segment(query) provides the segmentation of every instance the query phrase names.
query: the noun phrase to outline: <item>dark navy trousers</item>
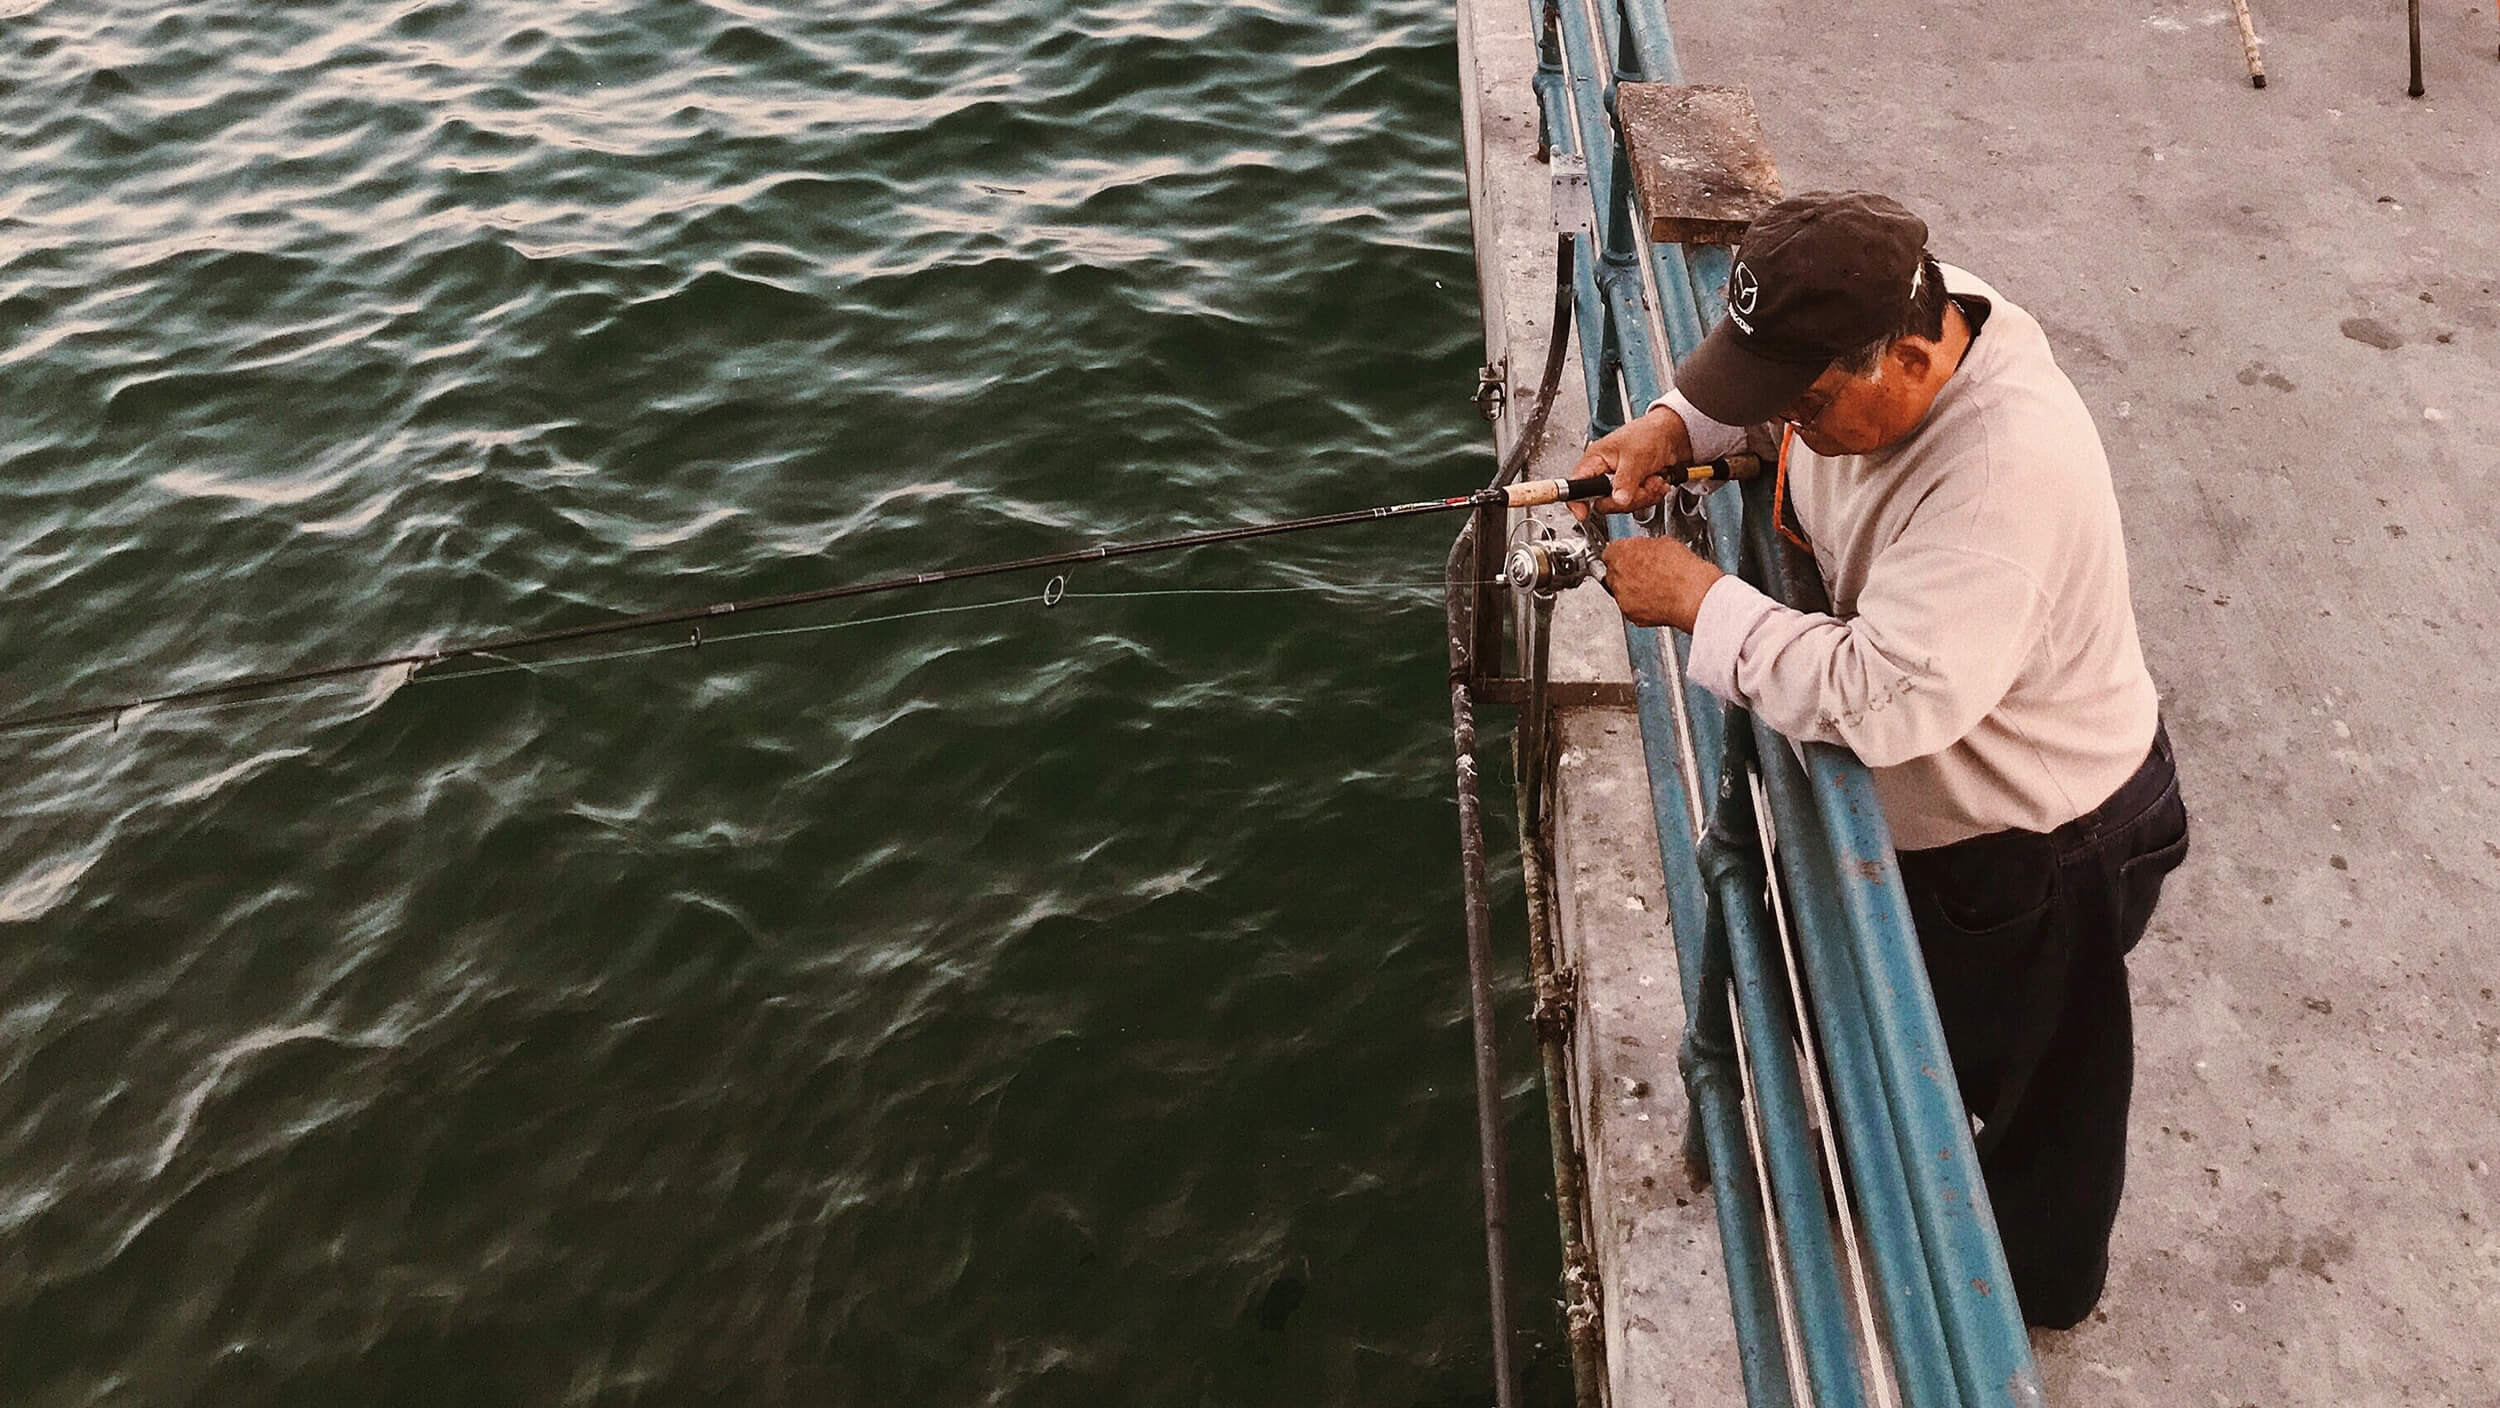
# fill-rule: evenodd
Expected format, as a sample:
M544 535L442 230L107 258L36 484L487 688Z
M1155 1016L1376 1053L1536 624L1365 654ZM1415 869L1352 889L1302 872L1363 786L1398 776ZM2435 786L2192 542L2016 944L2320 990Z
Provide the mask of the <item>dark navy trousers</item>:
M2188 847L2188 819L2166 730L2158 729L2143 766L2100 807L2051 833L2005 831L1934 849L1899 853L1901 871L1961 1092L1979 1127L1980 1163L2024 1317L2029 1324L2064 1329L2083 1320L2100 1300L2123 1182L2133 1054L2126 956L2145 933L2166 875L2183 863Z

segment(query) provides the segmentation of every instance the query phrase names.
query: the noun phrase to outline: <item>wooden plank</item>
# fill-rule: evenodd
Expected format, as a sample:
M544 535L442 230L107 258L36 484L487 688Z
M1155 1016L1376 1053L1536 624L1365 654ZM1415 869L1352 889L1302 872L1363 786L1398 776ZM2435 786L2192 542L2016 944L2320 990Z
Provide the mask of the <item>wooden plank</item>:
M1652 239L1660 242L1734 245L1755 216L1782 198L1780 184L1750 91L1741 87L1625 83L1618 90L1618 106L1642 211L1647 216Z

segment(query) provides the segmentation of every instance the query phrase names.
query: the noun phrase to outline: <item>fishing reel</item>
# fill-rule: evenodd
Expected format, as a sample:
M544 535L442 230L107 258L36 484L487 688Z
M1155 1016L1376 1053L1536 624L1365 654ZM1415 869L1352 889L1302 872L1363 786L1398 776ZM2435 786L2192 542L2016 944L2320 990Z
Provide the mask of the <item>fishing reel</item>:
M1600 546L1585 536L1567 537L1555 533L1550 525L1538 523L1530 529L1532 536L1516 543L1504 561L1503 579L1510 587L1546 599L1588 581L1603 581L1605 569Z

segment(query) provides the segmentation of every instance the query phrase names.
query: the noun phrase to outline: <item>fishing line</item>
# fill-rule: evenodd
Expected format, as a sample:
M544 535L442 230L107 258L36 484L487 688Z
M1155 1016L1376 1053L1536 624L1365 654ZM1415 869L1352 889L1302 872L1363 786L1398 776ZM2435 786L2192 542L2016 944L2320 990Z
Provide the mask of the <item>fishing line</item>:
M750 631L534 661L519 661L472 651L465 658L491 658L501 662L491 667L428 674L421 665L408 682L412 684L445 683L522 671L537 672L683 651L711 645L726 645L775 637L822 632L950 614L992 610L1033 603L1035 597L1020 597L953 605L839 621Z
M1107 543L1073 551L653 613L547 631L518 634L331 665L237 677L205 685L139 697L0 718L0 735L92 722L117 721L132 710L274 691L292 691L298 686L398 667L418 670L451 659L490 656L573 641L670 626L691 626L693 645L703 642L703 623L726 616L933 586L1007 573L1039 570L1412 516L1493 508L1519 508L1600 498L1611 489L1607 478L1597 476L1579 480L1544 480L1493 486L1468 494L1284 521L1246 525L1133 543ZM1724 461L1679 472L1690 481L1730 478L1733 465Z
M439 659L398 663L410 672L401 687L455 682L521 672L541 672L780 637L820 633L946 615L1040 605L1049 609L1066 600L1103 601L1172 597L1227 597L1322 593L1442 592L1445 582L1326 582L1242 588L1170 588L1123 591L1070 591L1064 574L1053 577L1042 593L827 622L737 632L533 661L515 659L481 647L443 653ZM145 701L111 709L116 727L129 713L167 708L199 713L308 699L349 687L345 674L300 682L304 686L237 698L204 698ZM0 727L0 732L61 732L83 728L104 720L91 716L13 722ZM456 659L492 661L488 666L429 673L429 667ZM369 673L395 667L389 663L373 666Z
M1204 596L1236 596L1332 592L1443 591L1446 583L1336 582L1241 588L1189 588L1099 592L1066 590L1064 577L1055 577L1039 597L1028 595L845 620L740 632L733 634L536 661L498 660L496 667L429 674L421 666L410 684L442 683L522 671L550 670L662 654L696 648L831 631L959 613L997 610L1040 602L1046 609L1068 600L1104 601L1157 597Z
M1224 596L1303 592L1356 591L1374 593L1406 590L1443 592L1449 584L1445 581L1429 582L1326 583L1263 587L1150 589L1119 592L1092 592L1064 591L1060 599L1109 600L1175 596ZM1469 582L1460 585L1499 585L1498 579L1479 583Z

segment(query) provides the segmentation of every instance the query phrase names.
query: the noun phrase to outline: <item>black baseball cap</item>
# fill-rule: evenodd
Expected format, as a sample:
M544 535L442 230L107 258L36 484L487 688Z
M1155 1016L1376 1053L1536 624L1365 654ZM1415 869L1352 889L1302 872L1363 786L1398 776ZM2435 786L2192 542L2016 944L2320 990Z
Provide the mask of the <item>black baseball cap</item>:
M1769 419L1788 407L1841 355L1864 347L1900 326L1911 304L1925 252L1926 223L1886 195L1853 191L1809 193L1782 201L1756 217L1740 241L1729 282L1727 315L1677 369L1676 385L1700 412L1727 425L1748 425Z

